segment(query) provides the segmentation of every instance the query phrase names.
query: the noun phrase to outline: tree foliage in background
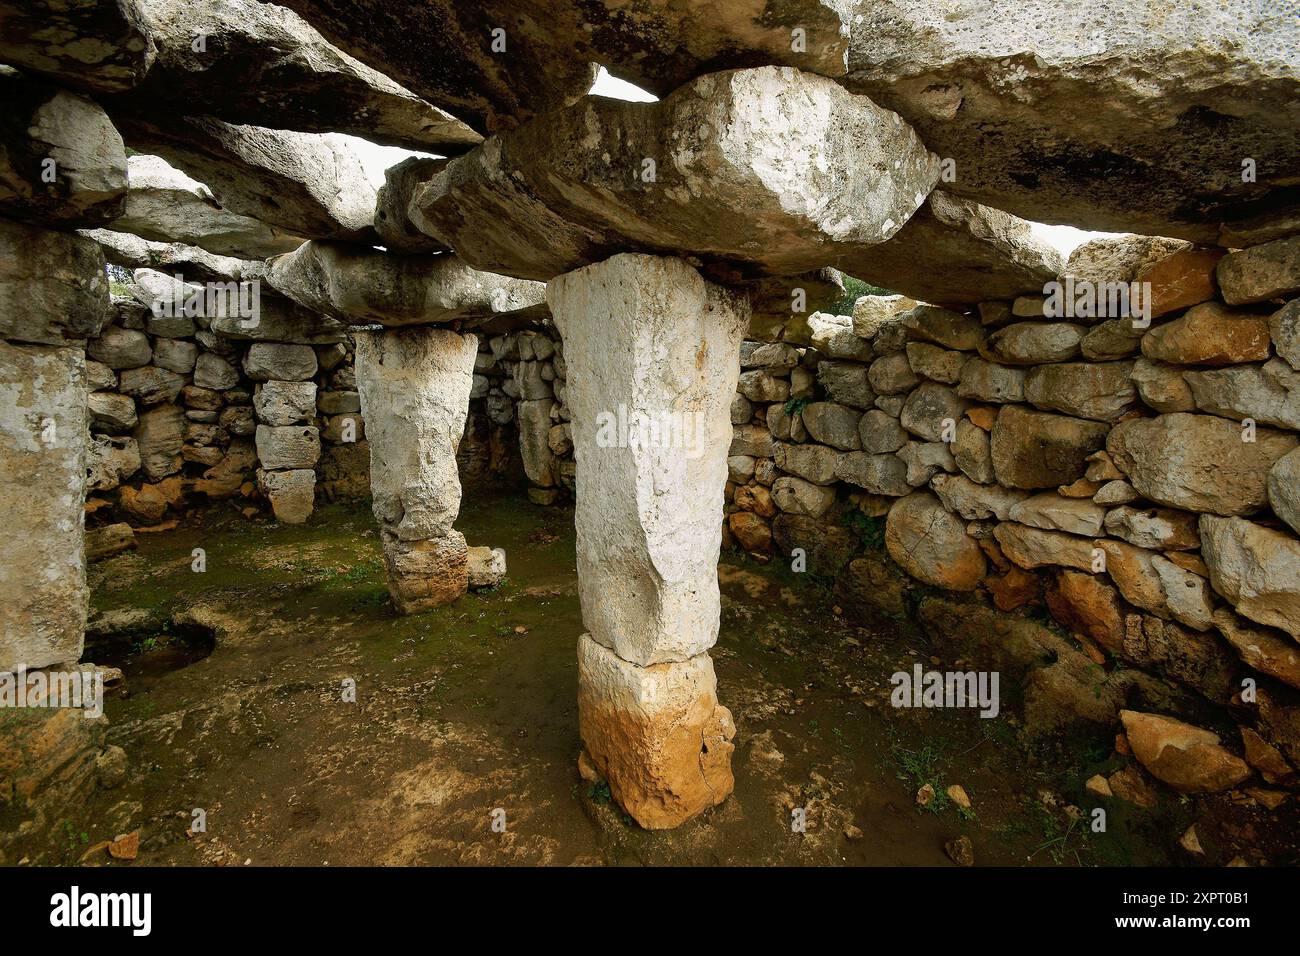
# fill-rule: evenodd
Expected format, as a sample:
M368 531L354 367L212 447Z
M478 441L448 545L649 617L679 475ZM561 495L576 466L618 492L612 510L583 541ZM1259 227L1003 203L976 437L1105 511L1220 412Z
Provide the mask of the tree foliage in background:
M837 315L851 315L857 299L866 295L890 295L895 294L889 290L872 285L862 280L844 274L843 278L844 294L834 305L830 311Z

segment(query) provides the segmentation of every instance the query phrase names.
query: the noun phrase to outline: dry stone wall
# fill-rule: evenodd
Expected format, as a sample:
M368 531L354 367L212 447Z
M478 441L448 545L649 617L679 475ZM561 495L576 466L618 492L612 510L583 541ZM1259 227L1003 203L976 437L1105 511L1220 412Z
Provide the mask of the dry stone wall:
M1248 761L1276 783L1300 766L1300 473L1299 236L1228 254L1176 242L1129 237L1094 241L1076 251L1063 276L1077 297L1093 283L1149 283L1151 322L1096 310L1057 317L1047 295L949 309L896 297L860 298L853 317L795 316L772 342L745 341L731 422L726 542L764 561L802 561L807 572L834 583L835 601L851 616L913 623L946 640L990 643L1001 657L1028 670L1026 705L1050 724L1062 715L1113 725L1124 707L1188 715L1211 703L1238 723Z

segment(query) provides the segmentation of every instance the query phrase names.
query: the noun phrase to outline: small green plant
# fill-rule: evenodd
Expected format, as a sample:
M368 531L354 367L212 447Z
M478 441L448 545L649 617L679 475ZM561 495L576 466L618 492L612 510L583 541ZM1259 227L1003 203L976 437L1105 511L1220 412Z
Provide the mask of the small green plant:
M787 399L783 406L785 413L791 417L802 412L805 407L809 404L811 400L809 396L797 396Z
M868 515L858 509L852 508L845 513L844 524L858 536L864 548L868 550L881 550L884 545L884 536L885 524L883 520Z
M591 784L587 791L587 797L597 804L609 804L613 798L608 783L604 781L599 781Z

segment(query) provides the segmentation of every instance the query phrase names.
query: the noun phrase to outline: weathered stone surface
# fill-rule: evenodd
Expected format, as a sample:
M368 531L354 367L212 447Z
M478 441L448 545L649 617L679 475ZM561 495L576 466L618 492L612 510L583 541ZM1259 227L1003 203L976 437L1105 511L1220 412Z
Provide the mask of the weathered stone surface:
M390 252L401 254L423 254L447 252L448 248L441 242L420 232L409 219L408 208L414 190L446 165L447 159L412 156L385 169L385 183L378 188L374 226L383 246Z
M1293 204L1282 158L1297 154L1296 52L1292 32L1271 8L1245 5L1150 7L1120 2L1096 4L1084 18L1071 0L1038 0L1032 5L964 0L937 6L924 0L897 0L885 5L861 4L854 20L846 85L901 113L936 152L955 161L958 180L948 188L1035 221L1068 222L1081 228L1216 241L1220 225L1267 207L1279 216ZM1242 157L1255 157L1259 164L1258 182L1242 182Z
M138 0L70 4L56 0L6 0L0 4L0 62L50 77L63 86L93 92L116 92L133 87L148 72L155 55L154 43L142 23Z
M776 447L775 461L778 468L816 484L825 485L833 483L835 479L835 467L841 453L835 449L816 444L792 445L779 443Z
M1089 361L1100 362L1125 358L1139 352L1144 333L1140 328L1135 328L1131 319L1109 319L1094 327L1081 341L1081 355Z
M449 245L477 269L542 280L623 251L670 249L743 268L755 276L803 273L837 260L849 273L855 252L890 239L916 210L938 177L938 162L902 122L864 98L853 97L828 79L790 69L766 67L708 75L653 103L632 103L595 97L501 135L452 162L416 192L409 212L417 227ZM652 183L628 172L642 170L647 156L656 162Z
M476 271L455 255L399 255L343 243L313 241L271 261L267 278L274 288L306 308L354 325L380 324L387 327L460 321L472 323L508 313L527 312L544 317L544 284Z
M550 282L547 295L555 321L564 337L568 403L572 413L573 441L581 475L575 515L579 585L584 621L594 641L612 648L622 660L641 665L685 660L707 650L716 640L720 609L716 570L720 543L727 452L733 436L728 410L738 377L737 353L748 318L748 302L711 284L681 260L635 255L621 255ZM621 404L651 416L685 415L680 441L629 440L610 424Z
M372 244L379 241L373 227L376 194L351 146L336 135L306 133L227 123L207 116L148 118L118 112L114 117L128 144L137 151L159 156L206 186L222 208L284 230L289 235Z
M179 374L187 374L193 371L199 349L195 343L180 339L158 338L154 343L151 363L163 369Z
M1137 392L1130 381L1133 364L1128 362L1104 363L1067 363L1041 366L1030 371L1025 380L1025 399L1037 407L1083 418L1106 422L1114 422L1131 409L1137 401Z
M1296 436L1265 428L1257 429L1254 441L1244 441L1240 425L1214 416L1175 413L1154 418L1130 420L1114 426L1106 440L1106 449L1136 490L1150 501L1176 508L1222 515L1244 515L1256 512L1267 503L1266 478L1273 463L1300 443Z
M401 614L411 614L452 603L465 593L468 587L468 549L462 533L453 530L442 536L415 540L405 540L388 533L382 533L388 585L394 608Z
M1021 322L1005 326L992 334L981 346L980 353L987 361L1011 365L1032 365L1068 361L1080 355L1082 338L1088 331L1083 326L1062 322Z
M261 283L260 306L255 316L243 318L236 314L219 315L211 318L211 332L231 340L297 344L302 345L326 345L344 342L347 336L347 326L335 319L306 308L288 299L272 293L268 283Z
M225 358L210 352L203 352L196 360L193 382L198 387L221 391L235 387L239 381L239 371Z
M826 513L834 503L836 495L834 487L823 487L800 478L787 476L776 479L772 484L771 493L774 502L781 511L791 514L818 517Z
M258 424L255 435L258 458L264 469L276 470L311 469L319 459L321 449L318 428L300 425L290 426L273 426Z
M91 436L87 457L86 491L112 491L141 468L141 459L137 442L131 437L96 434Z
M1294 531L1300 535L1300 448L1290 452L1278 459L1270 469L1267 482L1267 490L1269 503L1274 513Z
M1026 489L1051 488L1070 483L1085 475L1087 457L1106 443L1107 428L1104 424L1063 416L1028 410L1018 406L1005 406L1000 409L991 433L991 447L994 469L1000 484L1008 487Z
M314 350L305 345L258 342L250 346L243 362L244 372L248 377L257 381L300 381L309 379L316 374L318 364Z
M556 485L555 455L549 446L549 436L552 420L551 413L554 403L551 399L521 400L515 405L520 437L520 451L525 473L534 485L545 488Z
M1217 291L1215 276L1216 268L1224 254L1220 249L1183 249L1142 266L1135 277L1136 281L1150 284L1150 316L1155 318L1214 299Z
M276 520L286 524L301 524L306 522L313 510L316 475L314 469L302 469L275 471L259 470L257 476L258 491L270 502Z
M102 109L86 97L25 78L11 67L0 67L0 144L0 216L56 227L96 226L115 219L121 210L126 188L126 157L122 139Z
M1061 279L1072 278L1076 283L1085 282L1098 286L1104 283L1130 283L1136 280L1139 272L1176 253L1192 250L1193 246L1187 241L1140 234L1125 234L1093 238L1079 245L1071 252Z
M1184 377L1200 410L1238 420L1250 419L1260 423L1300 431L1300 373L1280 359L1274 358L1261 365L1247 365L1218 369L1184 372Z
M507 572L506 553L503 548L492 548L484 546L476 546L468 548L467 559L468 587L472 589L495 587L504 580Z
M898 451L909 439L907 433L900 425L897 419L878 409L871 409L864 413L858 424L858 428L862 451L871 454L882 454Z
M1300 372L1300 299L1294 299L1269 317L1270 333L1276 353L1294 369Z
M166 242L147 240L133 234L101 228L78 231L81 235L96 242L100 247L107 262L131 271L143 268L155 267L167 274L180 276L190 282L235 282L260 278L264 272L264 262L215 254L199 247L176 242Z
M1103 576L1071 570L1063 570L1050 576L1044 598L1054 618L1075 633L1081 634L1112 653L1123 651L1126 607L1117 590L1105 582Z
M735 728L729 711L718 703L712 660L702 652L683 661L640 666L628 662L585 633L578 643L579 699L579 727L585 753L619 805L642 826L653 830L673 827L726 799L734 785L730 764Z
M0 509L6 517L0 541L0 671L13 671L20 667L34 668L80 659L88 602L84 562L83 509L88 439L84 353L77 347L17 346L0 341Z
M917 492L898 501L890 510L886 524L885 543L890 556L909 574L928 584L952 590L967 591L974 590L985 575L986 567L985 555L977 542L966 534L964 522L946 510L935 495L928 492Z
M955 438L957 422L961 420L968 403L959 397L953 389L927 380L910 393L900 415L900 422L903 428L931 442L941 442Z
M98 335L112 314L103 256L95 243L77 235L38 228L0 218L0 338L36 344L61 345L70 340L86 339Z
M835 260L847 273L930 302L974 303L989 299L1010 298L1023 292L1038 290L1056 277L1063 265L1059 252L1032 234L1030 223L1000 210L936 189L890 241L856 251L852 256Z
M869 294L858 298L854 305L852 318L854 333L862 338L870 340L886 329L896 326L901 322L903 315L921 304L909 297L896 294L888 295Z
M310 381L267 381L256 386L253 400L257 418L264 424L275 426L293 425L312 418L315 414L317 385Z
M1120 506L1106 513L1105 520L1106 533L1120 538L1138 547L1156 550L1171 551L1196 550L1200 545L1196 515L1190 512L1163 508L1143 508Z
M178 471L181 466L180 453L183 443L186 420L181 410L174 405L166 404L140 412L138 423L134 432L143 471L150 480L157 481Z
M997 403L1012 403L1024 401L1024 390L1026 370L992 363L972 356L963 366L956 393L964 398Z
M954 472L959 471L948 443L942 442L908 442L896 455L904 462L906 469L906 480L912 487L919 487L926 484L940 471Z
M240 215L220 207L207 187L156 156L137 154L127 160L128 189L121 216L107 224L108 229L141 237L146 240L195 246L217 255L246 260L261 259L291 251L304 242L300 237L278 230L246 215ZM155 265L151 260L137 266Z
M842 75L847 44L847 9L819 0L795 0L777 9L764 5L720 6L693 0L684 3L650 0L631 11L618 0L543 2L536 0L489 0L468 6L446 0L353 3L342 0L291 0L286 5L298 11L337 45L483 132L510 128L519 120L552 111L581 97L592 86L591 62L603 63L614 73L662 97L701 73L758 63L788 64L829 76ZM807 42L795 51L791 31L798 24ZM502 52L491 46L501 29ZM359 19L366 23L366 30L356 29Z
M740 372L737 385L738 391L751 401L760 403L783 402L789 397L789 381L778 377L763 368Z
M1250 776L1250 769L1243 761L1222 747L1216 734L1167 716L1123 710L1120 714L1129 744L1135 757L1151 774L1174 789L1184 793L1215 792L1228 789L1240 783Z
M1228 609L1222 608L1214 612L1213 621L1219 631L1247 665L1300 690L1300 650L1295 643L1280 632L1251 625Z
M1218 264L1217 277L1225 301L1232 305L1260 302L1275 298L1291 296L1300 291L1300 236L1295 236L1231 253Z
M149 365L123 371L120 376L119 389L122 393L136 397L145 406L175 401L185 383L185 377L168 370Z
M805 516L789 514L776 514L772 522L772 537L779 553L786 556L793 556L795 548L803 548L807 561L807 570L820 575L836 575L858 548L858 540L852 532L826 520Z
M1235 312L1215 302L1208 302L1189 309L1181 318L1153 327L1142 339L1142 353L1146 358L1156 361L1190 365L1228 365L1243 362L1265 361L1270 356L1270 344L1268 324L1265 318L1242 312Z
M994 529L994 536L1006 557L1024 569L1032 569L1048 565L1057 565L1083 571L1092 572L1094 560L1092 541L1061 532L1039 530L1004 521Z
M878 393L884 395L894 395L908 392L918 384L920 379L912 369L905 352L900 351L876 359L869 367L868 378L871 388Z
M908 480L908 465L895 454L872 454L865 452L848 452L841 455L835 464L834 477L862 488L873 494L900 497L910 494L914 487Z
M157 57L143 81L123 100L134 109L166 108L278 129L348 133L387 145L444 153L461 152L482 139L465 125L329 44L319 33L291 11L278 6L234 0L148 0L142 4L145 27L157 48ZM205 34L204 49L194 50L194 36Z
M1045 492L1028 497L1012 506L1008 515L1011 521L1039 529L1063 531L1084 536L1093 536L1101 534L1106 509L1086 499L1066 498L1054 492Z
M1004 521L1008 520L1012 509L1029 496L1026 492L1007 489L995 484L980 484L965 476L943 474L934 476L931 480L931 486L947 509L956 513L969 520L980 520L994 518Z
M933 381L945 384L956 384L960 379L962 369L968 357L960 352L947 350L937 346L921 342L910 342L906 348L909 363L917 374Z
M1197 407L1191 390L1183 376L1183 371L1177 367L1158 362L1152 362L1144 358L1138 358L1134 364L1131 378L1143 402L1156 411L1166 413L1192 411Z
M1210 579L1215 591L1232 603L1238 613L1259 623L1279 628L1300 641L1300 539L1287 533L1270 529L1240 518L1202 515L1199 524L1203 556L1210 572Z
M88 408L91 426L98 431L116 433L128 431L135 426L137 418L134 400L127 396L113 393L95 392L88 395Z
M990 434L964 417L957 425L956 439L951 445L952 455L957 466L963 474L975 481L983 483L992 483L997 481L992 459Z
M804 407L801 414L804 425L814 441L847 451L859 450L860 444L858 425L862 413L852 408L831 402L817 402Z

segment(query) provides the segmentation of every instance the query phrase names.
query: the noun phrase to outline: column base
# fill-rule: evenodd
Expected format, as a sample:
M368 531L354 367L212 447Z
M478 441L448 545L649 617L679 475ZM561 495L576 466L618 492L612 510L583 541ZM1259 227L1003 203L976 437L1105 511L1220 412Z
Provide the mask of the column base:
M441 537L409 541L404 541L389 533L382 533L388 584L394 607L401 614L413 614L452 603L467 592L469 580L468 546L462 534L453 530Z
M734 789L731 761L735 728L729 710L718 703L712 660L704 653L683 662L639 666L625 661L585 633L578 641L580 735L590 767L608 783L613 799L646 829L672 829L725 799Z

